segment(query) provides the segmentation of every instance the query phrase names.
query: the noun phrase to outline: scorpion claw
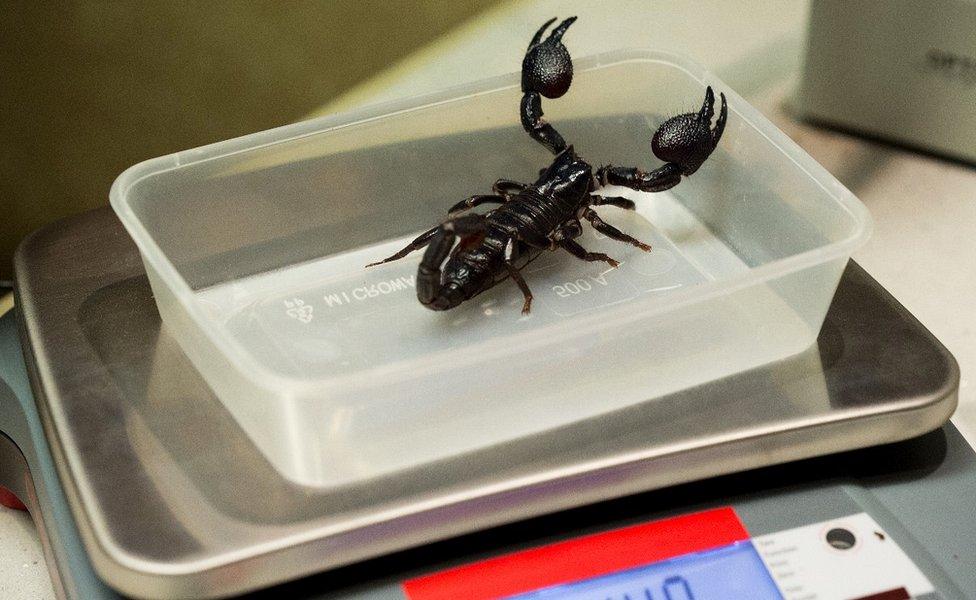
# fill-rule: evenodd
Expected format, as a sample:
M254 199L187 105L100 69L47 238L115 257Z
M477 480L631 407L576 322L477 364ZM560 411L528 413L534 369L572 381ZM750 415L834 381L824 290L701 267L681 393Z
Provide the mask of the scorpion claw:
M541 41L542 36L547 28L554 22L558 19L554 17L544 23L534 35L531 40L528 47L530 49Z
M712 131L712 140L713 146L716 146L724 131L725 125L726 124L728 109L725 94L720 92L721 106L718 118L716 120L714 128Z
M722 105L714 130L711 127L711 120L714 115L714 93L710 86L706 88L704 103L698 113L687 113L670 118L661 125L652 138L652 151L660 160L677 165L683 175L691 175L701 166L715 148L723 132L727 116L727 106L724 95L721 94Z
M557 98L565 94L572 82L573 70L572 61L568 51L560 40L577 17L570 17L555 28L547 39L540 41L545 30L555 19L550 20L540 28L532 39L523 61L522 74L522 89L524 93L537 92L547 98Z
M553 30L546 42L549 43L559 43L568 28L578 19L575 15L566 19L558 26Z
M698 114L698 120L702 122L706 121L710 121L714 113L714 94L712 89L709 85L706 89L705 98L702 106Z

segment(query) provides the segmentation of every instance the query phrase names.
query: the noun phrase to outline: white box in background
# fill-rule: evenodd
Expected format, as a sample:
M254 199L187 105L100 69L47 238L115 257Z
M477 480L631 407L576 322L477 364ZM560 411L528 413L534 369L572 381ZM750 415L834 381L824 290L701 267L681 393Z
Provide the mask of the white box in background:
M798 104L803 117L967 161L976 161L976 0L887 0L816 0L812 3L807 53Z

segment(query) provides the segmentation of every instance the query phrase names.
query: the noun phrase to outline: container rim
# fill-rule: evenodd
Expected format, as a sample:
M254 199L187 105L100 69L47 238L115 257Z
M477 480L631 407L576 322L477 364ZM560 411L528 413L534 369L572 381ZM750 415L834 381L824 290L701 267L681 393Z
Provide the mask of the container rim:
M220 347L239 374L257 387L275 391L276 396L300 396L328 385L331 394L347 388L359 388L390 384L389 379L401 380L416 377L417 371L430 375L444 369L439 362L444 350L342 374L305 379L283 374L261 363L219 324L206 317L191 288L127 204L127 192L145 178L183 167L372 121L519 86L520 73L511 73L451 87L436 92L367 105L355 110L316 118L143 161L127 169L111 184L110 203L145 260L156 270L208 342ZM703 87L709 85L726 93L730 113L759 133L830 196L852 220L851 232L847 237L818 248L778 259L718 281L709 281L671 293L665 302L655 297L638 298L624 306L607 306L604 310L576 315L571 331L557 322L535 329L533 341L519 345L524 351L589 335L606 319L611 318L621 327L676 308L706 300L852 254L869 239L873 224L867 208L842 184L789 137L716 76L683 55L646 48L630 48L573 59L577 74L633 62L657 62L678 69ZM452 368L468 366L475 362L495 358L504 352L495 339L468 344L462 352L452 353ZM798 159L806 157L802 166Z

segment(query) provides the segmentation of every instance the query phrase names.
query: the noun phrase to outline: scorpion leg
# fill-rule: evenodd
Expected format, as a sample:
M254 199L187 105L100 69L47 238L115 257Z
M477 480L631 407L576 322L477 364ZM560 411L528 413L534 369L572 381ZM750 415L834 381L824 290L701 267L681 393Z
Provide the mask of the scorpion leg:
M622 232L616 228L602 220L596 212L591 209L587 209L583 215L597 231L612 239L628 243L648 252L651 250L651 246L636 239L629 235Z
M541 102L542 97L553 99L563 96L570 86L573 74L573 67L571 58L561 39L576 17L570 17L557 26L546 40L542 40L543 33L555 19L546 22L533 36L523 61L521 83L523 94L520 110L521 123L530 136L555 154L561 153L568 146L561 135L548 123L544 120Z
M601 185L621 185L638 191L655 192L666 190L680 183L682 176L689 176L696 172L716 147L724 130L727 118L727 103L724 94L720 94L721 107L713 129L710 122L714 114L714 93L709 86L706 91L704 103L698 113L687 113L670 118L661 125L652 137L651 144L654 155L667 163L649 173L634 167L616 167L609 165L597 169L596 178Z
M620 263L614 259L603 253L595 253L586 251L584 248L572 239L563 239L557 244L561 247L565 249L575 256L585 261L592 262L602 261L608 263L614 268L618 267Z
M511 196L516 195L528 187L529 185L507 179L498 179L493 185L493 193L504 196Z
M568 239L574 239L583 234L582 225L578 219L573 219L561 225L550 238L550 250L554 250L559 247L561 241Z
M618 185L639 191L650 192L657 192L669 189L681 182L681 170L679 166L673 163L669 163L648 173L633 167L616 167L609 165L602 167L598 170L597 177L602 185Z
M480 234L484 231L487 223L483 215L473 214L452 219L435 228L418 269L416 288L418 300L425 306L433 310L446 310L458 305L466 299L462 290L454 285L443 285L441 280L442 266L449 255L458 237Z
M635 210L635 203L631 200L621 197L608 197L596 195L591 195L592 203L593 206L611 205L620 208L627 210Z
M516 242L513 237L506 242L505 253L505 265L509 275L518 286L523 295L523 303L522 314L525 315L530 313L533 296L528 286L514 262L514 250Z
M366 265L367 268L394 261L403 258L412 252L426 246L440 227L436 226L420 235L404 248L393 255L383 260Z
M459 202L450 208L448 212L449 216L452 217L460 213L486 203L493 203L502 204L508 201L506 197L498 195L475 195Z

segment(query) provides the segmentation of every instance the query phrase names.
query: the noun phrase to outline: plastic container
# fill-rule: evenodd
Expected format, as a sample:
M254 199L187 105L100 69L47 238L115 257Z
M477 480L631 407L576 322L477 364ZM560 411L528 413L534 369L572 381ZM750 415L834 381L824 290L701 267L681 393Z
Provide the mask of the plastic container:
M601 206L603 218L654 246L650 254L587 232L580 243L592 251L604 251L624 263L617 270L578 260L564 252L547 253L523 272L536 297L530 317L520 316L521 293L507 281L454 310L436 314L418 304L413 285L420 254L368 271L363 265L393 253L419 232L444 219L447 207L472 194L488 192L497 177L531 182L552 157L518 126L518 74L430 96L309 121L144 162L122 173L111 190L111 203L140 249L163 321L243 429L283 475L306 486L336 486L407 468L589 418L792 355L813 344L848 256L868 237L870 220L863 205L819 165L725 85L684 58L643 49L577 59L574 86L563 99L543 102L547 117L591 164L658 166L648 147L652 133L667 116L699 108L706 83L728 95L729 122L718 148L699 171L668 192L649 195L611 189L638 202L636 213Z

